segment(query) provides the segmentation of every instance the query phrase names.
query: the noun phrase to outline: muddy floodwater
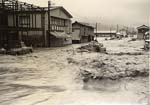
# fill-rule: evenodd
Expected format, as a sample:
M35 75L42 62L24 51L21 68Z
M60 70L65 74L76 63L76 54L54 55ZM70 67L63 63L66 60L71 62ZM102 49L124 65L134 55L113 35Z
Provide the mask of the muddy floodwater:
M124 69L132 70L148 72L149 70L149 56L149 52L145 52L142 48L144 44L144 41L129 41L129 39L117 40L106 41L103 39L99 39L99 42L104 44L107 49L108 54L104 54L91 52L77 52L76 48L82 45L71 45L66 47L56 48L41 48L37 49L31 54L20 56L0 55L0 105L148 105L149 95L149 77L144 75L145 76L125 76L124 78L112 79L101 79L103 80L95 79L90 79L86 82L83 82L83 78L81 75L81 69L90 69L94 70L96 67L90 66L90 61L97 59L101 61L105 62L105 64L112 64L119 69L123 73ZM67 60L72 59L71 63ZM108 68L113 66L108 65ZM107 69L111 71L111 68ZM116 70L116 74L118 73Z

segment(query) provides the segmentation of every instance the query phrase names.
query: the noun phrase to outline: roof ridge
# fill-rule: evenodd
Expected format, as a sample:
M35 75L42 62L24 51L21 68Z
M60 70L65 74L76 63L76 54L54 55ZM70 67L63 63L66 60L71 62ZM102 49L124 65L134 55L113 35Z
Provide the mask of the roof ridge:
M82 25L94 28L93 26L88 23L81 22L77 21L76 21L72 24L77 23L78 23Z

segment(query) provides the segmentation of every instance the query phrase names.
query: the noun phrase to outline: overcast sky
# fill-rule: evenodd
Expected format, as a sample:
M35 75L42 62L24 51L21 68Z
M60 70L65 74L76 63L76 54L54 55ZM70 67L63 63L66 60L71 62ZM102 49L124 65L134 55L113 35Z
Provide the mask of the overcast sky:
M149 24L150 16L150 0L51 0L55 5L62 6L68 10L73 16L75 18L72 20L75 20L93 23L97 22L103 24L110 24L108 25L115 24L119 24L127 26L136 26L144 24L148 25ZM20 0L22 1L26 1L26 2L35 4L41 6L47 6L47 1L49 0Z

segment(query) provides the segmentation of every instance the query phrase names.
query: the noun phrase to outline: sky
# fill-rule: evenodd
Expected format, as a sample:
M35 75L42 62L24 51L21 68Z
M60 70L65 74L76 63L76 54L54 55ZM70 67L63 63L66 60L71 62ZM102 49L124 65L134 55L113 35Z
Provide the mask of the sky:
M96 22L100 24L116 25L117 24L126 26L130 27L130 26L134 27L145 24L145 25L149 25L150 21L150 0L51 0L52 4L58 6L62 6L70 12L74 18L73 17L73 21L78 20L76 21L80 21L92 23L96 23ZM20 1L25 1L29 3L35 4L41 6L47 6L47 4L48 0L22 0Z

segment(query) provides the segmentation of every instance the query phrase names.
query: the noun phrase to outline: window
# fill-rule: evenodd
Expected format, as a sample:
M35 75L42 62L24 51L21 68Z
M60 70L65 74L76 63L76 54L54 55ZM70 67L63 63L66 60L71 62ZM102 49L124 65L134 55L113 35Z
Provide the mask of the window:
M30 16L19 16L19 26L24 27L26 28L30 26L30 22L29 24L30 20Z
M0 13L0 25L7 25L7 16L5 16L5 15Z
M58 18L54 17L51 17L51 27L52 31L64 31L65 26L66 28L65 23L65 19Z

